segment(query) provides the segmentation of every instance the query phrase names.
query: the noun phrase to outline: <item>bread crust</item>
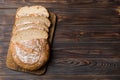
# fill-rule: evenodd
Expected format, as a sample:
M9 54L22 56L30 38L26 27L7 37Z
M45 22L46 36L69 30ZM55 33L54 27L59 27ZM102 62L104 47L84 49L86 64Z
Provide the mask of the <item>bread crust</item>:
M27 70L36 70L40 68L46 64L49 58L49 45L47 40L45 39L37 39L33 40L30 40L27 44L23 42L24 43L19 43L15 42L17 43L11 42L11 48L10 48L12 52L12 56L16 64L17 64L22 68L26 69ZM32 56L35 58L39 56L39 57L36 61L32 62L31 63L31 59L29 62L29 58L30 57L26 58L26 62L25 60L22 60L26 57L24 53L21 53L24 55L21 56L16 54L22 54L17 50L16 49L18 46L20 48L20 52L22 50L27 53L28 53L27 57L29 54L34 54L35 50L35 48L31 49L32 48L29 48L33 45L40 49L39 47L41 47L41 50L36 51L38 55L36 56ZM21 47L18 45L23 45ZM27 46L29 44L30 47ZM38 42L38 44L35 43Z

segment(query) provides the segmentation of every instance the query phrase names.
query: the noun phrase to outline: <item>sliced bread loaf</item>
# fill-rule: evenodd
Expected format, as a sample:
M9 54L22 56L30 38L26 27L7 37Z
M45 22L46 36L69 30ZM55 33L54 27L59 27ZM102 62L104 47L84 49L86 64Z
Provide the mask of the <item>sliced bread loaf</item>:
M49 19L49 14L47 10L47 9L42 6L24 6L26 7L22 7L17 10L15 23L13 29L13 34L11 39L10 48L12 56L13 59L16 64L20 67L27 70L36 70L44 66L47 62L49 58L49 47L48 36L49 28L51 24L50 20Z

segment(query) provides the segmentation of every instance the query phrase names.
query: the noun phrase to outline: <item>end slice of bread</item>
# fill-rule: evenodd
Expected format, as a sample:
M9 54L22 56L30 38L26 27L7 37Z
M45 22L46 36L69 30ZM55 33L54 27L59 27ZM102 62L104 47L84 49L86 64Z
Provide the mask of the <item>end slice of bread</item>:
M24 6L26 7L22 7L18 9L16 14L16 18L19 18L23 16L33 16L31 15L36 16L40 16L49 17L49 14L46 8L42 6Z

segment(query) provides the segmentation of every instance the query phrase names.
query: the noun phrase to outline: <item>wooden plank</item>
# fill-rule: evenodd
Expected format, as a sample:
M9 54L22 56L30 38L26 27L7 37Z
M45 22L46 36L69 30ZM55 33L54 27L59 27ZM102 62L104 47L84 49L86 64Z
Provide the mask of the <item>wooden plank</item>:
M70 58L79 58L77 57L82 58L116 58L114 57L119 58L120 58L119 52L120 50L114 50L116 51L111 50L107 49L109 50L98 50L100 49L96 50L85 50L79 49L81 50L75 50L77 49L72 50L66 49L68 50L52 50L51 54L52 52L51 56L52 54L52 57L57 58L66 58L66 56ZM2 54L6 55L7 52L6 51Z
M60 18L59 16L58 23L58 24L62 25L60 24L67 25L87 25L85 24L89 25L87 24L92 25L119 25L119 17L108 17L110 16L106 17L105 16L101 17L92 17L94 18L81 17L79 16L75 18L74 16L69 16L68 14L68 16ZM0 24L13 24L14 22L14 17L12 16L6 16L8 15L4 16L2 16L4 15L0 16L1 17L0 22Z
M117 9L116 11L116 8L93 8L95 7L91 8L75 8L77 7L73 8L69 8L71 9L65 7L63 8L58 8L48 9L51 10L49 11L54 10L55 13L59 13L57 15L62 17L63 15L63 17L66 16L74 16L75 14L80 17L90 17L88 18L92 17L90 18L97 16L97 17L102 16L116 17L120 17L118 15ZM9 15L14 16L16 12L17 9L0 9L0 15Z
M14 80L21 79L19 80L23 79L22 80L28 79L31 80L29 79L34 80L41 80L39 79L48 80L119 80L120 76L113 76L107 75L109 76L101 75L65 75L67 76L61 75L51 75L39 76L31 75L23 76L25 75L19 76L21 75L14 77L14 75L11 76L0 76L0 79L3 80L11 80L16 79Z
M107 7L105 8L111 7L115 7L120 5L120 0L79 0L75 1L71 0L67 1L69 0L62 0L58 1L54 0L50 1L52 0L43 0L45 1L41 0L5 0L1 2L0 8L15 8L26 5L34 5L32 4L40 5L41 4L42 5L50 8L51 6L51 8L54 7L54 8L57 7L57 8L64 7L67 5L74 7L75 7L86 8L84 7L88 8L92 7L99 8L103 8ZM63 6L60 6L61 5Z
M120 43L76 43L78 42L70 43L65 42L67 43L58 43L60 42L56 43L54 42L53 44L53 48L56 50L69 49L86 49L84 50L89 49L89 50L94 49L119 49Z
M58 75L62 74L71 75L91 75L89 74L98 75L119 75L120 73L119 69L120 67L120 59L118 58L71 58L67 57L67 59L65 58L54 58L52 57L49 63L50 63L46 74L49 75L47 74L52 75L56 74ZM1 75L5 76L6 74L9 75L25 75L22 73L18 73L17 71L17 73L12 71L7 68L6 69L5 58L7 56L0 56L0 65L1 63L0 71L1 71L0 75Z
M120 73L119 69L120 67L120 61L119 57L117 60L117 58L113 59L112 57L112 59L106 58L101 59L95 58L91 59L81 58L67 58L69 59L63 58L59 58L57 59L52 59L54 62L51 61L51 64L49 65L47 74L55 74L53 73L60 74L64 74L62 73L67 74L79 75L77 74L82 75L87 75L85 74L89 75L91 74L95 75L93 74L102 75L100 74L104 75L102 74L106 75L104 74L111 75L119 75ZM50 66L51 65L53 66Z
M118 25L119 23L119 17L117 13L116 15L116 12L111 10L110 8L110 10L106 9L80 9L76 10L75 8L72 13L71 10L67 9L68 10L64 9L60 9L53 11L57 14L58 18L58 24L69 25L87 25L85 24L89 25L87 24L92 25ZM13 24L14 22L15 10L11 9L13 10L6 10L2 11L1 9L0 13L1 11L0 15L1 19L0 20L0 24ZM81 12L78 12L78 10L80 11L81 10ZM76 17L73 15L77 15ZM98 14L98 15L95 14L99 13ZM107 13L108 12L110 13Z
M119 24L119 18L118 13L114 10L116 9L110 9L112 8L108 9L108 8L103 9L99 8L99 9L94 8L88 9L89 8L83 9L69 9L63 8L65 9L61 8L63 9L55 9L54 13L55 12L57 14L58 18L58 22L59 24L74 25L84 25L82 24L86 25L84 24L97 25L112 25ZM7 9L3 10L1 8L0 13L0 18L1 16L0 24L13 24L14 22L14 18L16 9L9 9L11 10ZM77 15L77 17L73 16L76 15Z
M70 31L68 30L72 31L71 30L75 31L79 31L82 32L80 31L91 32L118 32L120 28L120 24L116 25L86 25L88 24L84 25L64 25L60 24L57 26L57 30L56 28L57 32L55 33L59 32L63 31L61 30L64 29L63 32L66 31ZM2 31L3 29L4 33L6 31L10 33L12 29L13 25L13 24L10 25L6 24L4 25L0 25L0 30Z
M110 50L119 50L120 48L119 49L120 43L76 43L78 42L70 43L65 42L67 43L62 43L56 42L58 43L53 42L53 44L52 49L55 50L66 50L64 49L73 50L80 50L78 49L87 50L96 50L94 49L104 50L108 49L108 50L112 49ZM0 46L4 49L7 49L8 47L9 42L0 42Z
M83 43L85 44L71 43L72 44L64 43L56 43L58 44L53 44L52 52L50 53L52 53L52 57L59 58L65 58L66 56L72 58L113 58L117 57L115 58L119 57L118 58L120 57L119 53L120 51L120 47L119 49L120 44L116 43L117 44L113 43L114 44L110 43L112 44L102 43L97 44L95 43L96 44L90 43L92 44L88 43L90 44L86 43L87 44ZM6 56L6 55L8 48L8 42L1 42L0 45L0 50L1 56Z
M56 33L54 41L57 42L72 42L77 41L79 43L116 43L118 42L119 44L120 38L120 34L119 29L120 31L120 25L105 25L107 26L103 25L104 26L98 25L92 25L94 26L90 25L69 25L71 26L67 25L61 25L57 26L58 28L56 29ZM12 29L12 25L1 25L0 28L0 33L1 31L0 37L0 41L6 42L10 40Z
M113 58L118 57L119 59L120 55L119 54L120 50L119 48L120 44L116 43L115 45L115 43L111 44L107 44L105 45L104 43L96 44L97 43L93 44L94 43L90 44L86 43L87 44L83 43L85 44L78 44L72 43L72 45L70 45L65 43L57 43L60 45L57 45L53 44L53 47L51 53L52 57L57 58L65 58L66 56L72 58ZM8 43L10 42L0 42L0 53L1 53L0 55L2 56L6 56L8 49ZM67 47L66 45L65 48L63 44L68 45ZM117 47L114 47L115 46Z
M111 50L109 49L114 50L119 50L120 48L119 49L120 43L75 43L77 42L71 43L66 43L68 42L64 43L57 43L53 42L53 44L52 49L55 50L66 50L64 49L71 50L80 50L78 49L83 50L98 50L96 49L103 50ZM9 42L0 42L0 47L4 49L3 51L7 49L8 47Z
M93 15L93 14L97 14L100 15L101 14L101 15L108 15L108 16L110 15L113 16L117 14L116 8L94 8L94 7L90 7L90 8L77 8L77 7L74 7L74 8L67 8L67 7L63 7L63 8L56 8L57 7L54 8L49 10L54 10L55 12L58 12L63 14L64 13L65 15L67 15L67 12L68 14L79 14L79 13L83 15L86 15L87 16L88 15L90 17L90 14L92 16L93 15L93 16L97 16L97 15ZM16 9L9 9L9 8L8 9L0 9L0 11L1 13L0 14L5 13L10 15L14 15L13 13L15 13ZM59 10L61 10L60 12ZM79 16L81 16L79 15ZM8 13L9 12L9 13ZM69 13L68 12L69 12ZM111 14L112 13L112 14Z
M120 57L119 53L120 49L113 49L115 48L109 49L98 49L100 48L96 49L75 49L77 48L69 49L64 49L54 50L54 49L53 47L51 53L52 57L57 58L65 58L66 56L70 58L116 58L114 57L119 58ZM0 53L2 53L1 56L6 56L6 55L8 48L4 49L5 48L0 46Z

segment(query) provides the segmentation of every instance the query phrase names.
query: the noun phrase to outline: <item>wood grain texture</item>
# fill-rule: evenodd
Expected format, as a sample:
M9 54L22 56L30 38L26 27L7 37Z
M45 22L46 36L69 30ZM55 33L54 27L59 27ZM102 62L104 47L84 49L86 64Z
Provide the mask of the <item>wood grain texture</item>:
M19 79L26 80L30 79L31 80L120 80L120 17L119 13L116 9L120 6L120 0L0 0L0 54L0 79L3 80L14 80ZM14 21L14 19L15 13L17 8L26 5L42 5L46 7L51 11L57 14L57 24L51 52L51 60L49 61L49 65L48 70L46 74L42 76L31 75L29 74L12 71L6 68L5 61L9 43L11 35L10 35Z

